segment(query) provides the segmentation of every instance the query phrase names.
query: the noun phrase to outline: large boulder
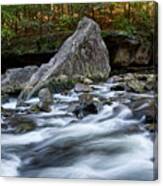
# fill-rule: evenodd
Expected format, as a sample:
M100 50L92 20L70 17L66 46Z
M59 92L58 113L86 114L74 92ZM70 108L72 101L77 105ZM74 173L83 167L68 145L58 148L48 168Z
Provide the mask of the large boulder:
M62 74L67 75L71 79L76 75L83 75L92 79L97 77L102 74L104 78L108 77L110 73L109 56L108 51L103 40L101 36L101 31L97 23L90 19L85 16L79 23L76 30L73 35L68 38L64 43L58 52L48 63L41 66L35 74L33 75L25 88L21 93L18 100L18 104L28 99L42 87L49 84L52 81L58 76Z
M8 94L17 93L24 89L26 85L26 84L29 80L33 74L33 73L37 71L38 67L36 66L27 66L23 68L16 68L7 70L5 74L3 76L2 74L1 83L1 90L3 95Z

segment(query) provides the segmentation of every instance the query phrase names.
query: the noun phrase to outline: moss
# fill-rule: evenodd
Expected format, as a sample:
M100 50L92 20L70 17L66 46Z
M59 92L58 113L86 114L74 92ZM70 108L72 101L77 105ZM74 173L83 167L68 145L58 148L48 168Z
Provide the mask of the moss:
M17 127L15 131L17 133L23 133L31 131L35 128L35 125L32 123L24 123L26 122L22 123L18 126Z
M51 92L60 93L58 92L63 92L69 90L73 88L77 81L76 81L72 79L68 79L67 81L62 81L58 80L58 81L53 79L53 80L50 81L48 85L48 89L49 88Z
M109 99L104 102L104 103L110 106L111 104L112 106L112 100Z
M30 108L30 112L32 112L36 113L40 112L40 109L37 104L35 105L34 105Z

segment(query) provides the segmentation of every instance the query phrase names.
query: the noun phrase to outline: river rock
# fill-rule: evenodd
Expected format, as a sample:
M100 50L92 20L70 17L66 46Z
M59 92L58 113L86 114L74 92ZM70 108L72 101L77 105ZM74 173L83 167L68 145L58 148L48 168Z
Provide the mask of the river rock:
M93 83L93 81L92 80L88 78L84 78L83 81L83 83L89 85Z
M36 124L33 119L29 118L25 116L16 115L12 115L12 116L8 118L8 119L4 121L6 128L3 130L8 130L8 132L17 133L15 134L20 133L24 133L29 132L35 129L36 128Z
M19 97L18 104L28 99L42 87L49 84L50 80L51 81L59 75L64 74L71 78L76 74L84 75L86 77L96 77L102 74L106 79L110 73L109 56L108 51L103 40L101 36L101 31L97 23L90 19L85 16L79 23L76 30L73 35L68 38L64 43L58 52L48 63L41 66L36 73L34 73L30 80L27 84L25 88L21 93Z
M7 70L5 74L3 76L2 74L1 82L1 86L2 94L8 94L17 93L24 89L26 85L26 84L29 80L33 74L39 68L36 66L27 66L23 68L16 68Z
M149 131L151 133L155 133L157 130L157 124L155 123L150 123L145 125L145 129Z
M136 79L133 79L129 80L126 84L126 88L128 92L143 93L144 92L145 84L142 82Z
M139 93L143 93L149 91L154 91L156 87L157 83L156 82L156 75L152 74L148 74L132 73L124 73L126 74L116 75L115 75L109 78L107 82L109 83L113 83L113 84L110 89L113 91L125 91L123 90L130 92Z
M39 99L39 103L33 105L29 108L28 112L31 113L38 113L43 111L44 112L50 112L51 110L51 106L53 103L53 97L51 93L48 88L44 88L40 90L38 94Z
M61 82L67 82L68 80L68 76L63 74L59 75L56 79L56 81Z
M126 88L125 83L119 83L121 84L117 84L111 87L110 90L113 91L124 91L126 89L125 86Z
M74 88L74 91L77 92L88 92L92 91L92 88L88 85L80 83L77 83Z
M79 105L75 108L73 112L78 118L82 118L90 114L97 114L98 112L96 105L93 103L89 103L91 104L87 104Z
M142 98L138 99L129 103L128 104L128 105L131 109L135 117L139 118L143 118L141 117L145 116L145 123L151 123L155 122L156 124L157 120L157 103L156 98Z
M100 102L98 98L92 97L94 96L88 93L84 93L84 94L79 95L79 104L75 104L75 106L71 108L73 108L73 110L71 109L72 111L78 118L82 118L90 114L97 114L100 109L102 108L102 104Z
M40 90L38 95L39 99L39 103L38 105L40 109L40 110L48 112L52 110L51 109L50 107L53 103L53 97L51 93L48 88L44 88Z
M93 95L86 93L79 95L79 100L80 104L91 104L89 103L93 102L94 97L93 96Z
M89 78L85 77L82 75L81 75L77 74L79 75L74 75L73 78L75 82L83 83L84 84L88 84L88 85L93 83L93 81Z

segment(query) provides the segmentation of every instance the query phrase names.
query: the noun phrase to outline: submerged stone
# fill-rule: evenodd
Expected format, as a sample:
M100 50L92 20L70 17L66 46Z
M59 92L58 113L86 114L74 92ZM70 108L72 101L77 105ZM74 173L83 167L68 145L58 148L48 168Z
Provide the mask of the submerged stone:
M7 129L8 129L12 132L17 134L18 133L24 133L29 132L35 129L36 128L36 124L33 119L23 116L15 115L16 116L9 117L6 121L7 125L6 123Z

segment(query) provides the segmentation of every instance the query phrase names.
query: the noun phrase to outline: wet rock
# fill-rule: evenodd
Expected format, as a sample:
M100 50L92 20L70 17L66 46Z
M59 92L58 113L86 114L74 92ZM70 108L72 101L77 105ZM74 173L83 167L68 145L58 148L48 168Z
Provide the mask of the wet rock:
M12 109L6 109L1 106L1 115L5 117L9 117L13 115L13 113L14 115L16 111Z
M21 91L21 90L25 88L26 84L34 73L39 68L36 66L27 66L23 68L19 68L11 69L7 70L5 74L3 75L2 76L1 87L2 93L3 95L8 94L17 93Z
M156 75L153 74L149 74L146 81L145 88L147 91L151 91L156 89L157 84L157 80L156 77L157 79Z
M31 106L28 111L29 114L33 113L37 113L41 112L41 110L38 104L35 104ZM50 109L49 110L50 112Z
M62 75L64 74L60 75L56 78L56 81L61 82L67 82L68 80L68 76L66 75Z
M75 81L82 83L84 78L86 78L84 76L79 74L76 74L72 76Z
M36 92L46 85L47 86L49 84L53 77L57 77L58 75L63 74L67 75L70 79L77 74L82 75L86 77L96 77L102 74L106 79L110 73L109 56L108 51L103 40L101 36L101 31L97 23L92 20L88 18L84 17L79 23L77 29L74 34L65 41L63 45L58 52L48 63L41 66L36 73L34 73L30 80L27 84L25 88L21 93L18 100L18 104L28 99Z
M132 79L128 81L126 86L126 90L129 92L142 93L144 92L145 84L142 82L136 79Z
M48 88L44 88L40 90L38 95L39 99L38 107L39 107L41 111L50 112L51 110L50 106L53 104L53 97L51 93Z
M77 74L79 75L75 75L72 77L75 82L86 84L91 84L94 82L89 78L86 77L82 75Z
M155 123L149 123L151 124L146 124L145 127L145 129L149 131L151 133L155 133L157 130L157 124Z
M111 90L117 91L121 91L125 90L129 92L139 93L143 93L149 91L154 91L155 88L157 83L156 82L156 75L152 74L148 74L130 73L125 73L127 74L116 75L109 78L107 82L109 83L113 83L114 84L111 88Z
M86 93L79 95L79 102L82 104L87 104L93 102L93 97L94 99L93 95Z
M88 78L84 78L83 81L83 83L89 85L93 83L93 81L92 80Z
M34 120L31 119L24 116L15 115L15 116L10 117L6 120L8 121L4 121L8 124L6 126L8 127L6 128L8 131L9 132L15 133L17 134L29 132L35 129L36 127L36 122L35 124Z
M120 84L119 84L112 86L110 90L113 91L124 91L126 88L124 83Z
M53 97L51 93L48 88L44 88L40 90L38 94L39 99L39 103L32 105L28 111L28 113L33 113L46 112L50 112L51 110L51 106L53 103Z
M79 95L79 104L76 104L74 108L75 109L71 111L79 118L82 118L90 114L97 114L98 112L102 107L102 105L99 99L94 97L93 96L93 95L86 93Z
M150 98L146 99L148 98L143 98L136 100L129 103L128 105L131 109L133 112L135 116L135 117L139 118L143 118L141 117L145 116L145 123L150 123L157 122L157 103L155 99Z
M107 82L108 83L112 83L123 82L124 81L124 77L121 75L115 75L111 77L110 77Z
M89 103L91 104L86 104L78 105L73 112L78 118L82 118L90 114L97 114L98 112L96 105L93 103Z
M77 83L74 88L74 91L77 92L88 92L92 91L92 88L88 85L86 85L81 83Z

